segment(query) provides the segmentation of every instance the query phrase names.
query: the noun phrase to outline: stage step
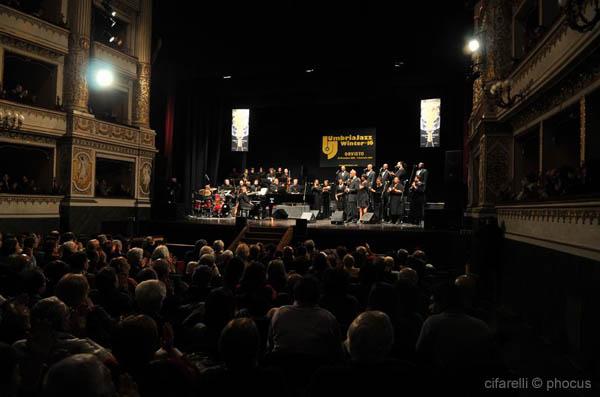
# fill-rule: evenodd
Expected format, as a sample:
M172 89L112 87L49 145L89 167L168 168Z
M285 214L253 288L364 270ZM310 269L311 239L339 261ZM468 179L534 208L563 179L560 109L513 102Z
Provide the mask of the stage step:
M271 227L249 226L237 236L235 243L231 245L234 246L242 242L249 245L254 244L261 243L265 245L273 244L279 247L283 244L287 245L291 239L292 227Z

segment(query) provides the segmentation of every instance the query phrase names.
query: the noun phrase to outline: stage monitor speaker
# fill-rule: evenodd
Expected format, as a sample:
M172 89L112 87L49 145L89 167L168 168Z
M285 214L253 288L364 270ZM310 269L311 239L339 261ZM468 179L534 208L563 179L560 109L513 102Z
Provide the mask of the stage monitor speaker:
M294 233L295 236L306 236L307 234L307 227L308 223L307 219L299 218L301 219L296 219L296 223Z
M235 225L237 230L240 230L247 226L247 219L248 218L239 216L235 218L236 220L236 221Z
M317 210L312 210L310 211L314 216L314 220L319 219L319 212L321 211Z
M376 217L374 216L375 214L371 212L366 212L360 220L360 223L367 224L374 224L376 221Z
M343 211L337 211L337 210L332 214L331 219L331 224L343 224L344 222L344 215Z
M312 223L316 221L316 219L315 215L313 211L308 211L310 212L306 212L302 213L302 215L300 219L305 220L308 222Z
M281 208L277 209L273 212L273 218L276 219L288 219L288 214L286 210Z

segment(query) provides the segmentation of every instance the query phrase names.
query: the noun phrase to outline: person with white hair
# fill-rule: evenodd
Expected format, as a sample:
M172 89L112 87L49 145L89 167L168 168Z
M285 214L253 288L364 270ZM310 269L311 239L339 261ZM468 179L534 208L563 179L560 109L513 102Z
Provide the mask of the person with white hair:
M135 290L135 299L138 308L141 313L146 314L154 318L154 317L158 315L162 307L162 305L167 293L165 285L161 282L157 280L147 280L138 284Z
M138 247L134 247L129 250L126 255L127 260L131 267L130 272L134 276L138 274L142 267L143 267L144 253L143 249Z

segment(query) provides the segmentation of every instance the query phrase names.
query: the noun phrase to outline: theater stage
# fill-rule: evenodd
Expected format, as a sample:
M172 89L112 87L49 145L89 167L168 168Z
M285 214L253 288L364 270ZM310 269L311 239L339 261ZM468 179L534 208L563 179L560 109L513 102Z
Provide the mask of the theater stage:
M314 240L318 247L322 249L343 245L350 248L367 243L375 252L383 254L402 248L409 250L422 249L428 254L430 261L444 267L464 264L470 244L470 233L466 231L443 229L426 229L410 224L397 225L383 224L349 224L335 225L329 220L319 220L308 224L306 230L296 227L296 220L247 220L250 229L284 229L290 227L294 228L292 245L308 239ZM199 239L205 239L210 242L220 238L227 246L236 239L241 229L235 222L235 218L188 218L183 220L153 220L140 222L136 227L136 235L164 236L169 243L192 244Z

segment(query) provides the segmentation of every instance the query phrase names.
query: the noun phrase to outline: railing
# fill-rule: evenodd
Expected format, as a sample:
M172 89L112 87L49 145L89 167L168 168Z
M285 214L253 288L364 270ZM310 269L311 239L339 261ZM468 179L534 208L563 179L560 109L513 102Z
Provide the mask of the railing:
M545 202L496 205L496 210L499 223L504 230L507 238L597 260L600 260L600 199L563 202Z
M59 213L60 203L64 196L52 195L26 195L8 194L2 193L0 196L0 218L59 218Z

